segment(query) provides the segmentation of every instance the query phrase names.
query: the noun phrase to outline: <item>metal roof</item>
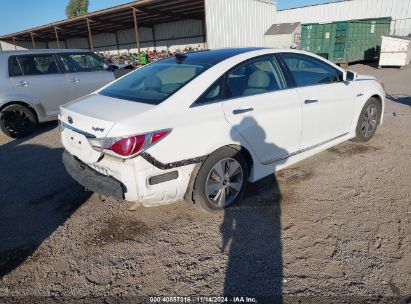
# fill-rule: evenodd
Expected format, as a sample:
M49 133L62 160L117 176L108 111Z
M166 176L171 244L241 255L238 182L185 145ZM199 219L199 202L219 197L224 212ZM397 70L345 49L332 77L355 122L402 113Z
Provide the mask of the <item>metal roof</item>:
M204 19L205 11L204 4L204 0L139 0L110 8L90 13L70 19L66 19L45 25L10 34L6 35L0 36L0 40L10 40L14 38L17 40L31 40L32 34L34 35L36 41L42 41L46 42L56 40L56 29L58 32L58 36L60 40L77 37L88 37L87 19L89 20L92 34L95 35L100 33L115 32L119 30L134 27L133 10L135 10L139 26L151 27L155 24L185 19Z
M80 49L31 49L27 50L16 50L4 51L0 52L0 56L24 55L37 55L44 54L69 53L76 52L86 53L90 52L90 50Z
M288 23L274 24L269 28L265 34L266 35L273 35L286 34L290 34L294 32L297 28L297 27L301 25L301 23L300 22L296 22L294 23Z

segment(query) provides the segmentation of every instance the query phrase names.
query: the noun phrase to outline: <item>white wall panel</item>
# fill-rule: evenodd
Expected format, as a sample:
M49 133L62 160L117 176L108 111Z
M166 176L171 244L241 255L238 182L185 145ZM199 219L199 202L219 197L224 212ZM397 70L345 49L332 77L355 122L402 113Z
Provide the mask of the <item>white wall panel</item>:
M206 19L207 31L207 40L209 48L217 48L241 46L264 46L264 35L271 25L276 23L276 5L270 0L205 0Z
M293 22L310 23L321 23L354 19L374 18L383 17L392 17L393 21L391 27L391 34L400 35L409 35L411 32L411 0L348 0L337 2L285 10L277 11L277 23Z
M4 41L0 41L1 46L1 50L6 51L10 50L14 50L17 48L17 50L22 50L31 49L33 48L32 43L32 41L16 41L16 48L15 48L14 44L10 41L11 42ZM43 42L36 42L35 45L36 45L36 49L47 49L47 43Z

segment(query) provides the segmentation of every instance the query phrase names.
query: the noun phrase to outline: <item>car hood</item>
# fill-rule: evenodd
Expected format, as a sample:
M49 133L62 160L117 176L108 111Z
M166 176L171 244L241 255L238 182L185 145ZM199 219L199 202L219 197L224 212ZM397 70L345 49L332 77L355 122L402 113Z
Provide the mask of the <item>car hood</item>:
M73 101L60 107L60 114L59 118L62 123L73 129L97 138L104 137L108 134L111 128L119 121L134 117L155 107L154 105L118 99L97 94L91 94Z

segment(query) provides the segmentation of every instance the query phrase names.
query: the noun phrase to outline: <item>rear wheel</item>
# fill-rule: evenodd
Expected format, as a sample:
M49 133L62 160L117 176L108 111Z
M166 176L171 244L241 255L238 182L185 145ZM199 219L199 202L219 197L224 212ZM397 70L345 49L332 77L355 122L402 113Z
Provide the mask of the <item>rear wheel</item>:
M376 131L378 126L381 109L380 105L377 99L373 97L369 99L362 109L360 116L357 123L356 133L356 137L353 141L362 142L368 142L374 135Z
M32 133L35 129L37 125L36 115L28 108L21 105L15 104L5 107L0 113L0 129L2 133L9 137L14 138L21 138L26 136Z
M199 171L194 184L193 195L193 200L196 207L203 211L210 212L215 212L223 210L239 201L244 193L248 182L249 170L247 163L243 155L238 151L232 148L225 147L210 155L203 164Z

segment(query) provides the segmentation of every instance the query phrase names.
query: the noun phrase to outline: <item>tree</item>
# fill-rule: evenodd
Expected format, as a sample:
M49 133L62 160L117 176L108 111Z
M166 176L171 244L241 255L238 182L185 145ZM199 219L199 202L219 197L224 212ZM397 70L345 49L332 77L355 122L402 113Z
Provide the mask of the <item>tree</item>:
M72 18L80 16L88 13L89 0L70 0L67 6L66 7L66 14L68 18Z

